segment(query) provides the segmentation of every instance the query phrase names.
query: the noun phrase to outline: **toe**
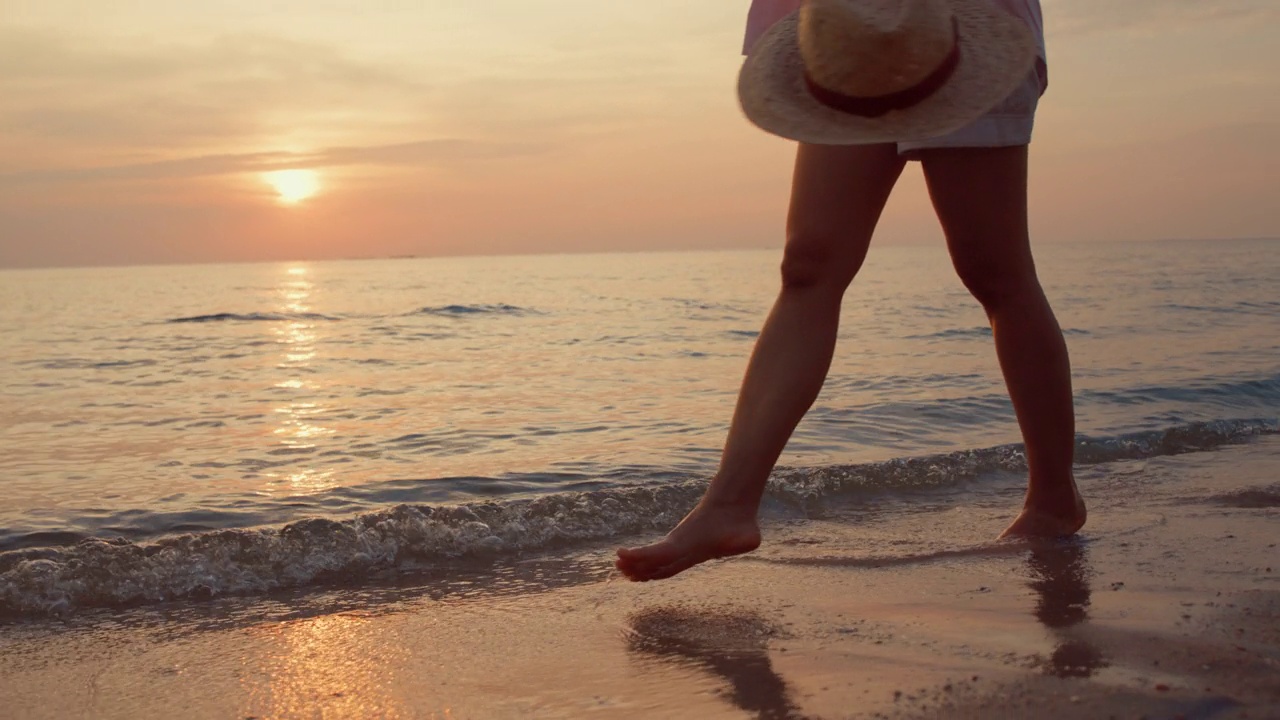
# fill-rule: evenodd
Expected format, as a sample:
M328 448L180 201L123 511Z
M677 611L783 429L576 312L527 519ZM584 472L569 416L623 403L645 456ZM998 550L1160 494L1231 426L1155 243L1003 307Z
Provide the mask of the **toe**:
M648 574L649 579L658 580L670 578L684 571L689 569L700 562L696 557L685 556L658 568Z
M652 545L635 548L622 548L618 550L615 567L631 580L636 581L642 581L654 579L654 571L670 563L677 554L669 543L661 542Z
M646 582L656 578L654 574L655 566L649 565L639 565L641 566L632 565L624 568L620 568L624 576L629 580L635 582Z
M646 565L661 565L671 561L677 553L677 549L669 542L664 540L653 544L636 548L623 548L618 551L619 559L626 564L635 566Z

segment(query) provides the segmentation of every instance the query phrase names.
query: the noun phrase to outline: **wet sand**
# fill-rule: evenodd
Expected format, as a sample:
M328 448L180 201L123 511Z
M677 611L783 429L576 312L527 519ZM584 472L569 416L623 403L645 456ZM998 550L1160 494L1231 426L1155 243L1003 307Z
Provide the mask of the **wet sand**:
M1220 450L1082 469L1081 485L1093 502L1090 527L1078 541L1037 545L989 542L1011 515L1016 497L981 497L958 501L895 497L824 509L818 520L776 518L766 526L766 547L751 557L714 563L663 583L628 584L610 570L608 547L530 559L493 569L451 569L372 587L153 607L53 621L0 625L0 716L7 718L347 718L667 717L852 718L1278 718L1280 712L1280 437Z

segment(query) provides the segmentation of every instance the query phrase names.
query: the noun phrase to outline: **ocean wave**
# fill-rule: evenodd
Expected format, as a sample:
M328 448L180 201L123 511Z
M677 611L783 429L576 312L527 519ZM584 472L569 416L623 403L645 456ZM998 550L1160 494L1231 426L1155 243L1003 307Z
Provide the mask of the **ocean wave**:
M530 309L500 303L498 304L479 304L465 305L453 304L442 306L431 306L421 308L410 314L452 317L458 318L481 315L521 316L540 314Z
M1218 314L1237 314L1250 315L1259 314L1271 316L1280 310L1280 301L1241 301L1220 305L1196 305L1181 303L1166 303L1160 308L1181 312L1192 312Z
M932 333L908 335L902 338L908 340L945 340L983 338L993 338L993 330L988 326L979 326L966 328L951 328ZM1088 336L1092 334L1090 331L1082 329L1065 328L1061 331L1067 336Z
M497 555L607 538L673 523L695 502L704 485L688 481L661 486L556 494L534 499L440 507L402 505L345 520L307 519L276 528L219 531L172 536L147 543L92 538L66 548L27 549L0 554L0 613L14 615L61 613L83 608L131 605L168 600L235 594L251 594L330 581L352 582L381 570L410 567L440 559Z
M713 302L703 299L669 298L663 300L683 309L683 316L690 320L705 321L733 321L752 314L748 309L730 304Z
M294 321L337 321L342 318L316 313L303 312L293 313L255 313L246 314L230 313L219 313L169 319L163 322L170 324L207 323L216 322L271 322Z
M1077 400L1082 403L1097 403L1131 405L1165 403L1210 403L1238 409L1246 404L1264 408L1280 404L1280 374L1274 374L1268 377L1208 377L1191 379L1177 384L1138 386L1114 390L1084 390L1077 393Z
M908 340L938 340L980 338L990 338L993 334L991 328L987 326L968 328L952 328L932 333L903 336Z
M600 541L672 526L697 500L706 485L703 481L675 480L668 483L551 494L536 498L438 506L400 505L344 519L306 519L278 527L218 530L169 536L145 542L92 538L71 546L32 548L0 553L0 614L11 617L67 613L86 608L126 606L179 599L254 594L321 583L353 583L378 572L419 567L452 558L496 556ZM780 469L769 481L768 495L775 501L805 510L825 501L858 493L955 486L993 472L1025 470L1021 446L1012 445L866 464ZM1080 439L1077 446L1078 463L1093 464L1206 450L1280 431L1275 420L1237 420L1193 424L1119 436Z
M778 471L771 483L771 492L804 506L853 491L907 489L948 486L973 480L987 474L1005 471L1020 472L1027 468L1022 445L1009 445L925 457L897 459L881 463ZM1077 439L1075 453L1076 464L1088 465L1201 451L1241 442L1260 435L1280 432L1280 423L1273 419L1229 420L1195 423L1158 430L1105 437L1082 437Z
M119 370L152 367L158 364L157 360L145 359L108 361L78 358L58 358L22 361L18 365L38 367L42 369L55 370Z

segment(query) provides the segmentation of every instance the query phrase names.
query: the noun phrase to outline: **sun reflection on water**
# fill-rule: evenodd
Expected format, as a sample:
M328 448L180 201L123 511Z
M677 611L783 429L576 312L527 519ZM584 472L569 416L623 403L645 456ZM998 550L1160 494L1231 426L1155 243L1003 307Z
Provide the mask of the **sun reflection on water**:
M313 379L319 333L315 321L311 319L314 285L308 277L310 271L304 266L293 266L288 268L277 289L280 300L280 312L288 319L275 328L278 343L283 349L276 367L285 377L273 384L276 388L292 391L289 401L273 410L280 420L273 433L278 437L279 446L271 452L275 455L309 455L317 450L319 441L335 433L334 429L321 423L332 408L316 400L321 385ZM316 492L336 486L333 471L304 466L279 473L267 473L268 477L289 491Z

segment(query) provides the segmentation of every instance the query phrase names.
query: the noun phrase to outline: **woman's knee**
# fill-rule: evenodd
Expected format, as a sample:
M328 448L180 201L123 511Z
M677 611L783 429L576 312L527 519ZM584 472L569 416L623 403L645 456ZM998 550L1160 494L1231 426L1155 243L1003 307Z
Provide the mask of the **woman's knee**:
M789 236L781 266L782 285L785 290L799 290L825 288L843 291L850 283L860 268L866 253L865 249L852 248L835 237L823 238L812 232L793 232Z
M965 259L954 262L955 268L963 284L983 307L990 311L1005 307L1012 303L1025 304L1039 297L1043 293L1033 265L1028 263L981 259Z

